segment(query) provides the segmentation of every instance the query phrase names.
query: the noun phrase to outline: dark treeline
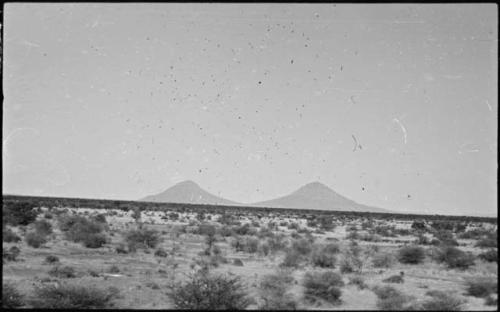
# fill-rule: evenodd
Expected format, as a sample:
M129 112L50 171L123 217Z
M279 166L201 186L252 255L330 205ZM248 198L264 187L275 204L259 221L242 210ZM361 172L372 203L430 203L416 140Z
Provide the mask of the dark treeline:
M162 203L118 200L74 198L54 197L23 196L17 195L3 195L3 205L7 205L15 203L28 203L36 207L48 207L46 208L61 207L87 208L96 209L118 209L126 211L136 209L145 210L187 212L199 213L197 212L223 214L228 212L237 213L241 215L250 214L256 214L261 217L269 215L281 215L294 216L306 218L313 215L324 215L341 217L344 219L373 218L389 220L392 219L412 221L419 219L421 220L481 222L496 223L498 218L488 217L468 216L430 215L388 213L362 212L342 211L333 211L305 209L267 208L247 206L232 206L193 204L179 203Z

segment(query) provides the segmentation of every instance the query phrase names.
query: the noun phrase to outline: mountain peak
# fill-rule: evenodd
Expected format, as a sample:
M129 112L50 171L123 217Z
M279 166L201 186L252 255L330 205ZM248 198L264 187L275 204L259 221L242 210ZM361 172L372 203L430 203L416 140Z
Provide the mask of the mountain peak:
M178 182L178 183L173 186L173 187L180 186L196 187L200 187L199 186L198 184L191 180L186 180L184 181Z
M159 194L151 195L141 199L143 201L157 202L176 203L204 204L221 205L238 205L238 203L216 196L202 189L198 184L191 180L186 180L176 184Z

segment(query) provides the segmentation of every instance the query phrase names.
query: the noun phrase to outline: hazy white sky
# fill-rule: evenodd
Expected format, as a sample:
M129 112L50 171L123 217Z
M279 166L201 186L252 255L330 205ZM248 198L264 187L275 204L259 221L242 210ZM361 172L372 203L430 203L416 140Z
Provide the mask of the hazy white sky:
M3 103L3 194L39 195L120 199L137 199L163 190L187 178L213 193L238 202L257 202L286 194L315 179L357 202L403 212L458 214L496 214L497 205L498 49L498 10L495 4L154 4L5 4L4 24ZM361 146L356 150L353 135Z

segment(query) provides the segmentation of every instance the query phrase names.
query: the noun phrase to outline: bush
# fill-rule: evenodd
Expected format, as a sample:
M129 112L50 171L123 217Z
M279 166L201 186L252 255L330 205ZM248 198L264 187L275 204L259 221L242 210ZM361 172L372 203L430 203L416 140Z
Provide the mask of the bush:
M490 262L498 262L498 251L494 249L491 249L486 252L484 252L478 255L479 258L485 261Z
M51 255L47 255L49 256L46 256L44 263L48 264L52 264L57 263L59 262L59 258L57 256Z
M278 273L266 275L261 279L259 290L262 301L263 299L263 304L259 306L259 310L294 310L297 308L297 304L291 295L287 293L288 287L294 280L291 275L284 271L278 271Z
M340 273L350 273L354 272L361 273L363 266L363 261L360 254L361 250L357 245L351 245L349 249L345 252L340 261Z
M391 286L385 286L381 287L377 287L373 289L378 298L377 303L377 307L382 310L404 310L408 308L409 297L405 295Z
M395 262L395 258L392 254L388 253L384 253L380 252L382 253L378 253L373 256L372 263L375 268L390 268L393 264Z
M308 255L312 250L311 244L308 240L304 239L300 239L298 240L294 240L292 244L292 250L296 252L301 255Z
M34 222L34 226L36 233L42 236L46 236L52 234L53 232L51 223L45 220L39 220Z
M401 263L408 264L418 264L422 262L425 258L425 256L424 249L420 247L416 246L405 246L399 250L398 258Z
M160 241L160 235L158 231L150 229L138 229L136 230L132 230L125 234L125 239L130 249L134 249L139 247L144 248L155 248Z
M320 248L315 248L312 254L311 255L311 261L314 267L315 266L325 268L335 268L336 260L336 258L335 253L328 252L328 249L324 247L318 247Z
M35 297L31 303L34 308L43 309L95 309L110 308L113 306L112 299L117 296L117 292L116 288L101 289L94 286L88 286L73 284L66 284L59 287L52 285L44 285L36 287L34 293Z
M73 267L69 266L56 266L49 270L48 274L54 277L61 278L74 278L76 277L75 270Z
M13 284L7 282L7 283L3 282L2 287L2 308L18 308L23 306L24 304L23 300L24 298Z
M100 234L103 230L103 224L95 221L92 221L84 217L78 216L62 216L59 220L59 225L60 229L64 232L67 239L74 242L81 243L88 248L98 248L102 246L106 241L105 235Z
M106 237L104 234L100 233L91 233L83 237L82 244L87 248L99 248L103 246L107 241Z
M13 246L8 249L3 248L3 258L1 259L5 259L7 261L15 261L17 260L17 256L20 254L20 250L17 246Z
M18 235L13 232L10 228L4 228L2 232L2 236L3 242L12 243L16 243L20 241L21 239Z
M469 266L474 265L474 256L470 254L466 253L459 249L451 246L444 246L438 253L436 257L438 261L446 263L449 268L467 269Z
M30 246L34 248L38 248L42 246L43 244L47 243L47 239L45 237L38 234L34 232L30 232L26 234L25 239L26 243Z
M280 267L292 267L297 268L299 265L302 259L300 255L300 254L293 250L288 250L285 252L285 256L281 264L280 263Z
M164 257L163 258L168 256L168 254L164 249L160 248L159 248L155 251L154 256L160 257Z
M368 287L365 283L363 278L360 276L353 276L349 278L349 284L355 285L360 289L364 289Z
M210 310L227 309L242 310L247 308L252 302L247 296L245 287L242 285L239 277L230 277L221 275L217 276L213 276L206 272L201 271L189 276L189 280L181 284L171 286L168 295L173 302L176 308L183 309L200 310L198 309Z
M233 261L233 265L238 266L243 266L243 263L241 259L234 259Z
M498 286L497 280L490 278L478 278L476 279L468 280L466 283L467 289L466 287L467 294L471 296L484 298L489 296L490 294L497 293L497 284Z
M256 253L258 250L259 241L257 238L245 236L246 237L237 237L231 241L231 246L237 251L241 251L249 253Z
M432 298L427 300L422 303L422 307L424 310L437 311L456 311L460 310L462 305L464 304L464 300L458 298L451 294L441 291L436 290L425 293Z
M482 238L484 239L480 239L475 245L476 247L485 248L496 248L497 246L497 240L492 238Z
M341 291L340 287L344 286L344 283L340 275L331 271L325 272L307 272L304 277L303 285L305 288L304 293L306 300L313 301L313 302L318 298L322 299L330 303L336 304L340 303Z
M13 226L22 225L27 225L35 221L37 216L37 212L34 208L36 207L33 204L24 202L17 202L13 203L3 203L2 212L3 219L3 223L8 224Z

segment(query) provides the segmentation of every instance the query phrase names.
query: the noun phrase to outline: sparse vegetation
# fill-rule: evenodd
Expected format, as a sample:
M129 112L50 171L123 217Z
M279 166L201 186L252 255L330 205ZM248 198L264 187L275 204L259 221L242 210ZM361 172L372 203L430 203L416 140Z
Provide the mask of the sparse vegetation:
M425 253L423 249L421 247L417 246L405 246L399 250L398 258L401 263L408 264L418 264L422 262L425 258Z
M117 291L114 289L104 289L94 286L87 286L75 284L65 284L60 286L52 285L42 285L35 288L34 297L31 301L31 305L35 308L40 309L100 309L113 307L113 303L112 301L117 295Z
M38 234L35 232L30 232L26 234L25 239L25 240L28 245L29 246L35 248L39 248L46 243L47 243L47 240L45 236L42 236Z
M2 308L6 308L10 309L17 308L24 306L24 297L17 289L12 283L7 282L3 282L2 285Z
M188 281L171 287L168 293L176 308L183 309L200 310L198 309L209 310L218 310L222 309L239 310L247 308L252 302L247 296L245 288L241 282L239 277L231 277L220 275L213 275L203 271L190 275Z
M305 289L304 294L306 300L314 302L319 298L333 304L338 304L342 293L341 289L344 285L342 278L339 274L331 271L325 272L307 272L304 277L303 285Z

